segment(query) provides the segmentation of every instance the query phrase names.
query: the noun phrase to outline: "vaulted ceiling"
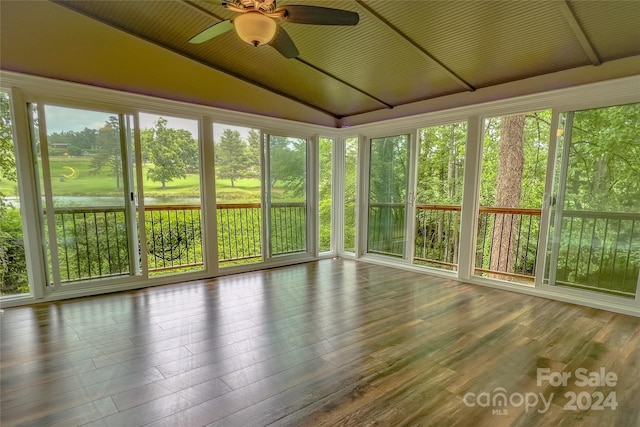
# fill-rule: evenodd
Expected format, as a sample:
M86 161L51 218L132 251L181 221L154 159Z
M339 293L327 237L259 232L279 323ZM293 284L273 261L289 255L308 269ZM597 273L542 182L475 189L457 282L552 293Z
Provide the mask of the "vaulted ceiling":
M22 2L0 1L1 33L0 66L5 69L231 109L332 126L343 126L411 114L493 98L640 73L640 1L538 1L412 1L405 0L351 1L278 1L278 6L293 4L315 5L358 12L361 21L355 26L329 26L280 23L294 41L300 53L297 58L287 59L270 46L254 47L241 41L233 30L201 44L190 44L189 39L213 24L238 15L216 1L177 0L171 1L88 1Z

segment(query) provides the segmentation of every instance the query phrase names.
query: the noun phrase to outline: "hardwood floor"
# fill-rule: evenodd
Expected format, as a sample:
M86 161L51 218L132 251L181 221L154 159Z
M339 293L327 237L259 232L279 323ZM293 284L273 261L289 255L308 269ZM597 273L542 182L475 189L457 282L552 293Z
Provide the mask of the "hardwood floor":
M427 426L640 426L640 319L534 297L464 284L407 271L344 260L325 260L317 262L208 280L5 310L1 317L1 426L207 426L336 426L340 425ZM565 385L554 383L563 371L570 374ZM604 385L596 384L601 367L605 372ZM592 384L582 384L586 375Z

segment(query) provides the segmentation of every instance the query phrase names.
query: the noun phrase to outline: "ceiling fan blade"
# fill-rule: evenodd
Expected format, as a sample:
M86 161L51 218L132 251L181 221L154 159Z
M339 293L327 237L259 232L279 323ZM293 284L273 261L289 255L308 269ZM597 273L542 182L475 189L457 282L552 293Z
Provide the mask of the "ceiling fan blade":
M359 17L358 13L350 11L322 7L302 5L288 5L283 7L284 11L283 19L287 22L304 24L327 25L356 25L359 21Z
M268 44L275 48L282 55L287 58L296 58L299 53L293 41L286 31L282 27L278 26L274 37Z
M209 40L222 34L234 28L233 24L230 20L226 20L217 23L207 28L189 40L189 43L195 44L199 44Z

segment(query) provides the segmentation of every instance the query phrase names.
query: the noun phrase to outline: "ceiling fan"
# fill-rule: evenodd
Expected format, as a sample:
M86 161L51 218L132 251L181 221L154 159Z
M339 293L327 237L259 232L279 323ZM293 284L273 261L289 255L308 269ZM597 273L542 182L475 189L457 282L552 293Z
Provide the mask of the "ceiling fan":
M302 24L327 25L345 25L352 26L357 24L359 20L358 13L350 11L307 5L288 5L281 7L276 7L276 0L227 0L218 2L212 1L240 14L233 19L221 21L207 28L190 39L190 43L197 44L202 43L234 29L242 40L256 47L267 44L273 47L286 58L296 58L299 53L293 41L283 28L276 23L275 19L287 22Z

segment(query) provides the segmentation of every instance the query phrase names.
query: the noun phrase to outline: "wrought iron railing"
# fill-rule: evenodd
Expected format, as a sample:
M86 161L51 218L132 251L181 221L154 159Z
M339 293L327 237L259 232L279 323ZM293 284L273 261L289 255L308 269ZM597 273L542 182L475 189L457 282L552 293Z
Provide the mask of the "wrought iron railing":
M414 261L419 264L452 270L457 270L460 227L460 206L438 205L416 204L416 232Z
M81 208L55 208L55 222L57 241L57 255L61 282L68 282L81 279L89 279L128 274L130 267L129 247L127 243L127 223L124 209L116 207L85 207Z
M502 279L532 281L534 277L539 231L541 209L510 208L480 207L479 211L475 259L475 274Z
M260 261L262 257L262 211L260 203L247 203L243 204L217 204L217 211L218 258L220 263L230 265Z
M562 211L562 225L552 236L556 242L555 251L549 252L557 257L557 266L554 283L574 287L595 290L631 298L635 297L639 279L640 261L640 213L632 213L580 211Z
M635 213L562 211L562 226L556 233L553 228L550 235L556 251L547 251L557 257L554 263L554 284L593 289L624 296L635 296L640 265L640 215ZM75 207L55 209L55 222L61 281L65 282L128 274L132 268L127 236L128 232L124 209L115 207ZM483 208L479 209L475 258L475 274L509 280L532 281L535 272L540 219L540 209L500 208ZM148 269L151 274L200 268L203 264L202 225L200 205L169 205L165 206L145 206L144 216ZM460 234L460 206L417 204L413 262L453 270L457 269ZM262 206L258 203L222 204L217 205L218 256L220 264L229 265L259 261L263 258L262 225ZM369 212L368 251L402 257L406 238L404 204L371 204ZM301 252L306 249L306 203L278 203L271 205L270 216L271 237L270 250L273 255Z
M128 231L124 207L70 207L66 208L56 208L55 215L59 268L62 282L66 282L129 274L131 268L127 235ZM200 205L145 205L144 214L148 270L151 275L202 268L203 261L202 222ZM243 204L217 204L218 261L225 266L260 261L262 257L262 211L260 202ZM271 203L271 254L278 255L306 251L306 203Z
M200 205L154 205L145 207L145 227L148 270L152 273L178 269L182 270L200 268L203 264L202 247L202 231L200 209Z

